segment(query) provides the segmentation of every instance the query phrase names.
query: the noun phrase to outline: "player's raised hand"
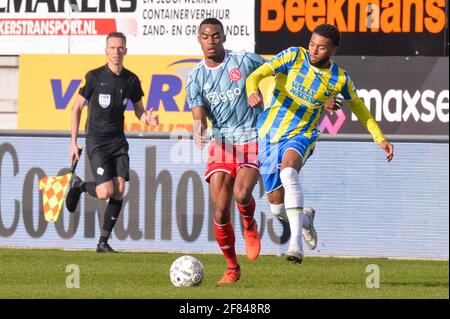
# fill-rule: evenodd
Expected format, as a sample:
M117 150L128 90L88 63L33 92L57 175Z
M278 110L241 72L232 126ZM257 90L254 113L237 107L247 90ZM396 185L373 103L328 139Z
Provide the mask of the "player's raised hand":
M337 97L334 97L330 99L325 103L325 108L330 115L334 115L334 111L340 110L343 106L343 101L341 98Z
M256 108L262 105L262 101L263 99L260 93L253 93L248 97L248 101L249 105L253 108Z
M389 141L385 140L382 140L378 145L383 149L384 149L387 155L386 158L389 163L393 158L394 154L394 147Z

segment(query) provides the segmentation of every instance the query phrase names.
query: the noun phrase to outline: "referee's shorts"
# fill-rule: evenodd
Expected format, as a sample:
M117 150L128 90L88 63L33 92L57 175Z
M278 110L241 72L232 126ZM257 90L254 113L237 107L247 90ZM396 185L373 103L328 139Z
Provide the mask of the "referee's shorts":
M116 177L123 177L127 182L129 179L129 154L128 156L129 145L125 138L109 143L101 143L94 138L86 138L86 149L93 177L97 185L113 180Z

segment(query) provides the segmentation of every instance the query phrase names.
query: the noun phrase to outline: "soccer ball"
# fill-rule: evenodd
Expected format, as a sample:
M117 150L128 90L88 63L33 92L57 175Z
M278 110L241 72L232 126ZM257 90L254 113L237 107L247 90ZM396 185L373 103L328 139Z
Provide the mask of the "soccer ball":
M170 279L172 283L175 287L192 287L198 285L202 282L204 275L204 267L202 263L196 258L191 256L186 255L178 258L172 263L170 270Z

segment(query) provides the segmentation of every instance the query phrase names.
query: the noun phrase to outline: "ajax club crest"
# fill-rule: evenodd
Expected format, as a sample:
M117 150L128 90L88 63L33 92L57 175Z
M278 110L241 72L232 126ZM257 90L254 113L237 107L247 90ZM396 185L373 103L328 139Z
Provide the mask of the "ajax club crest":
M229 74L229 79L233 82L237 82L242 78L242 74L240 70L236 68L235 68L231 70Z

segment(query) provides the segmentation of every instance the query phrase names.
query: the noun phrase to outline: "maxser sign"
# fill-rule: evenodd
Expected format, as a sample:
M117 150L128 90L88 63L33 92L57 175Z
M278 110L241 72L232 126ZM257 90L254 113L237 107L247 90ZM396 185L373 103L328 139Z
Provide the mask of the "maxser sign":
M448 58L417 57L413 58L395 57L336 57L336 62L349 72L356 85L358 96L362 98L377 122L385 134L402 135L435 135L448 136L449 124L449 83L448 72L449 62ZM344 107L342 112L330 120L334 125L336 133L368 133L365 129L351 112L348 107ZM336 126L339 120L343 123L338 131Z
M254 51L254 2L237 0L92 0L0 0L0 54L47 53L57 53L104 54L104 36L113 31L120 31L126 34L128 38L127 44L130 54L197 54L202 53L196 38L198 32L198 26L203 19L210 17L219 18L225 24L225 32L229 37L228 48L250 51ZM40 45L43 38L46 42L45 46Z
M444 55L448 42L445 38L448 0L296 0L256 0L256 52L264 54L274 54L289 46L298 45L306 45L312 32L317 25L324 23L336 25L342 33L342 43L339 50L340 55L408 55L439 56Z

